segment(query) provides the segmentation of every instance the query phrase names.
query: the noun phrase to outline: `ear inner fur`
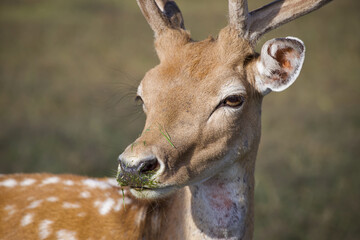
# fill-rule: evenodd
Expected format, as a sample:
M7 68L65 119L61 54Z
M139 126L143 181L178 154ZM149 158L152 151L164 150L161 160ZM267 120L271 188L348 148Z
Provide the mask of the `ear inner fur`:
M253 69L255 73L255 88L265 96L270 91L282 91L289 87L295 81L298 76L304 60L305 47L301 40L291 37L280 38L267 41L264 45L262 49L260 58L258 58L254 68Z

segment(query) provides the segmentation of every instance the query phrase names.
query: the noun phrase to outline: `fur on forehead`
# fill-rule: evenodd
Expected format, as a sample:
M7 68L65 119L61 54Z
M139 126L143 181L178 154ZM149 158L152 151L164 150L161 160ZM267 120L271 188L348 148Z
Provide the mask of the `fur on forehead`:
M253 55L255 53L253 48L249 41L239 37L237 31L229 27L226 27L221 30L217 39L210 37L202 41L197 42L191 39L190 33L182 29L169 29L159 36L155 41L155 48L161 62L169 61L171 62L175 61L179 63L192 61L199 62L201 58L207 59L206 62L211 62L223 65L234 65L242 64L249 55Z

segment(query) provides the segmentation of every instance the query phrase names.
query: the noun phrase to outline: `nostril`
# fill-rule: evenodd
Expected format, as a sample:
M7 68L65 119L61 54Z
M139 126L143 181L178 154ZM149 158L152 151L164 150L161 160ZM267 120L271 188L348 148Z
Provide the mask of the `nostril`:
M125 162L127 161L123 158L122 153L118 158L118 162L122 170L125 170L127 168L127 164Z
M124 163L119 159L119 162L121 170L124 171L126 170L126 167Z
M149 173L158 169L160 165L159 164L158 160L155 157L154 159L146 160L146 161L141 163L139 167L139 173L144 174Z
M121 170L125 172L129 172L136 171L136 167L132 167L130 166L124 161L119 160Z

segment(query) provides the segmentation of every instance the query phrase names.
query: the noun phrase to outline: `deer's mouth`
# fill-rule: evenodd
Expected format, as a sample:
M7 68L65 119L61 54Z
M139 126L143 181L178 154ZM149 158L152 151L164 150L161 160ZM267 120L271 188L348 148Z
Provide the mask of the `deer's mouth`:
M173 186L165 186L163 187L157 187L153 188L143 187L130 187L130 192L136 197L142 199L156 199L165 197L174 192L177 188Z
M136 159L126 161L123 153L119 157L119 163L118 170L116 178L118 183L120 187L129 187L131 192L135 197L145 199L158 198L173 192L172 189L175 189L177 187L170 185L168 185L161 180L160 181L161 177L165 170L165 164L160 160L152 155L149 156L140 160Z
M129 186L131 190L132 189L133 189L137 191L152 190L157 188L140 187L136 186Z
M158 182L154 179L152 175L124 174L119 174L117 178L117 181L120 186L127 186L131 188L139 191L142 190L149 190L158 188Z

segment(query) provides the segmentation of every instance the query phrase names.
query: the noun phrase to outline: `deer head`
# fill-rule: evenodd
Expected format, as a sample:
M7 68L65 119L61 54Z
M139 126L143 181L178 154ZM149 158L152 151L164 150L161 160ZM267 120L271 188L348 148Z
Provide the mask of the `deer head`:
M229 0L229 25L220 31L219 36L215 39L211 38L198 42L192 40L189 32L185 30L184 21L180 11L174 1L148 0L137 0L142 12L155 34L155 48L160 61L159 65L148 71L138 87L137 100L142 102L146 118L145 127L140 137L120 155L118 178L119 184L130 186L134 195L143 198L157 198L167 195L184 186L205 180L213 176L223 169L234 164L239 164L253 166L260 138L261 127L260 120L262 98L271 91L282 91L289 87L297 79L304 60L305 46L301 40L291 37L273 39L266 42L259 55L253 50L257 40L265 33L281 25L318 8L330 0L302 0L276 1L264 7L249 13L246 0Z

